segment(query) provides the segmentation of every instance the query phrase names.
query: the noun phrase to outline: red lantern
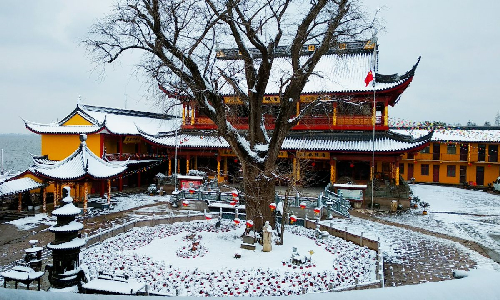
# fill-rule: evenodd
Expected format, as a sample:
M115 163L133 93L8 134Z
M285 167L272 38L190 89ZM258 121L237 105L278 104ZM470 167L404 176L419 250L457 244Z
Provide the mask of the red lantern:
M238 197L238 193L234 191L233 193L232 191L232 195L234 199L235 198Z
M352 164L351 162L350 167L353 168L354 166L353 162Z
M297 221L297 217L295 215L291 215L293 216L290 216L290 223L292 224Z
M303 209L307 208L306 207L306 203L305 202L301 202L300 204L300 208Z
M194 194L195 190L191 188L190 190L189 188L189 193L192 194Z
M314 167L315 165L315 161L314 163L313 161L311 165Z
M240 224L240 219L239 218L235 218L234 221L235 224L238 225Z
M247 220L246 223L246 227L248 228L252 228L253 226L254 225L252 220Z
M237 203L238 202L234 200L230 202L230 205L235 206Z
M184 200L182 203L183 206L186 207L189 205L189 201L188 200Z
M314 213L316 214L320 214L321 210L321 209L317 207L317 208L314 209Z
M211 220L211 216L209 215L205 215L205 219L207 220Z
M272 212L276 209L276 204L275 203L271 203L269 206Z
M238 159L234 159L234 163L237 163L238 161Z

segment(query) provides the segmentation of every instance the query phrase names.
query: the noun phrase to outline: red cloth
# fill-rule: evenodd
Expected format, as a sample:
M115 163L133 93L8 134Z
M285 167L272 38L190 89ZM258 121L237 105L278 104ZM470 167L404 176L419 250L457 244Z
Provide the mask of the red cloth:
M365 84L366 88L370 82L374 79L372 71L370 70L367 75L365 79L365 83L366 85Z

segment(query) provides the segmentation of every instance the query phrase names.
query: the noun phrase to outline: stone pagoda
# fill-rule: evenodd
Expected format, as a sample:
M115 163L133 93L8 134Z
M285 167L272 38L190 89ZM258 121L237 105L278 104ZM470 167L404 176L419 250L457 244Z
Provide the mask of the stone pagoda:
M81 209L73 205L73 199L70 195L70 187L63 187L63 198L61 202L61 206L53 211L51 214L57 217L57 224L48 229L55 234L55 241L47 245L48 249L52 250L53 260L53 265L47 267L49 274L49 280L53 288L62 288L80 285L83 277L83 272L80 267L79 260L80 248L85 245L86 240L80 237L79 230L83 229L83 225L74 219L80 213Z

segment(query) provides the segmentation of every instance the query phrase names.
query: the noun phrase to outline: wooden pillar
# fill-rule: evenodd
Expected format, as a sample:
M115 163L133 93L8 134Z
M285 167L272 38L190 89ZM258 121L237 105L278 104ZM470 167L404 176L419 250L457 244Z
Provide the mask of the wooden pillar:
M375 170L374 167L373 161L370 161L370 181L373 181L374 177Z
M83 208L85 214L87 212L88 196L88 183L86 180L84 183L84 195Z
M221 183L221 178L220 174L221 170L221 161L220 156L217 156L217 177L218 183Z
M190 169L190 156L187 156L186 159L186 174L188 174Z
M42 192L43 206L43 211L45 214L47 210L46 205L46 198L47 194L46 192L46 188L42 188Z
M185 125L186 121L185 123L186 113L186 109L185 104L183 104L182 113L182 125Z
M333 102L333 116L332 125L335 126L336 126L337 108L337 102Z
M399 172L400 174L399 164L397 161L395 164L395 183L398 187L399 185L399 179L400 176Z
M119 191L123 191L123 178L121 175L119 178Z
M384 126L388 126L388 105L385 105L384 112Z
M178 158L177 161L177 168L176 173L179 174L180 174L180 158Z
M332 159L330 161L330 181L332 184L336 182L336 160Z
M22 210L22 193L19 193L18 196L18 212L21 212Z
M76 183L75 189L76 201L77 202L82 202L82 185L80 183Z
M168 175L171 176L172 174L172 161L169 157L168 164Z
M376 102L373 106L372 111L372 126L375 126L376 124Z
M191 106L191 125L194 125L195 121L195 110L194 106Z
M111 196L110 198L111 188L111 181L109 178L107 181L107 191L108 189L107 198L107 203L110 204L110 200Z
M197 164L198 166L197 161L197 156L195 156L194 161L194 169L197 170L198 170L198 167Z

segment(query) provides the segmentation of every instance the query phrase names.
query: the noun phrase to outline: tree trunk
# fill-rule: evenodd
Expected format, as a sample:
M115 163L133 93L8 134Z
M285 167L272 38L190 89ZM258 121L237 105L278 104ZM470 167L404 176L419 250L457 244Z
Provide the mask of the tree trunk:
M274 202L275 192L275 179L270 172L268 173L253 164L241 162L242 164L244 175L244 182L243 182L245 197L245 205L247 220L252 220L254 223L254 229L257 233L261 231L265 221L268 221L274 229L275 223L269 204Z

